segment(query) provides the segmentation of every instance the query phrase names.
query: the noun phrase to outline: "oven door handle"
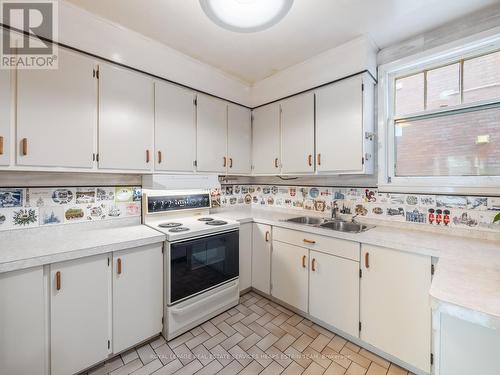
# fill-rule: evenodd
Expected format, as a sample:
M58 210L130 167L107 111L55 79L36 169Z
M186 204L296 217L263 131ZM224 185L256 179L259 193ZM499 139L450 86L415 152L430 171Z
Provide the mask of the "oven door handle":
M233 291L236 286L237 289L237 284L234 280L231 286L224 289L199 300L193 303L181 308L172 307L171 310L172 314L180 314L184 313L188 310L199 305L203 304L208 300L220 295L226 294L230 294L228 293Z

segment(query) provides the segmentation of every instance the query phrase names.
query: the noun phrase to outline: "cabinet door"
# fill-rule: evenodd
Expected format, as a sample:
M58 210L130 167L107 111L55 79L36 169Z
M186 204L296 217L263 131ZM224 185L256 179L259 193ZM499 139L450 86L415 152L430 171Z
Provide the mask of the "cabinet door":
M363 171L363 103L362 76L357 76L331 85L316 91L316 137L317 171L322 172L358 173Z
M11 111L11 70L1 70L0 73L0 165L10 165L10 133Z
M251 112L249 109L229 103L228 108L228 166L227 170L228 174L251 174Z
M253 235L252 248L252 287L266 294L270 295L271 257L271 226L267 225L254 223L252 237Z
M227 157L227 104L220 100L203 95L197 95L197 170L202 172L225 173L228 162Z
M195 117L194 94L193 92L174 85L167 84L160 82L155 82L155 149L156 153L155 162L155 169L162 171L189 172L194 171L194 165L196 158L196 126Z
M310 260L309 311L310 315L357 338L359 331L359 263L351 260L334 256L311 250L310 255Z
M162 244L156 244L122 251L113 253L113 352L118 353L161 332L162 328L163 304L163 263Z
M99 168L105 169L138 170L151 170L153 165L154 101L154 91L153 82L147 77L125 69L105 64L101 64L99 70Z
M110 352L108 348L109 333L111 282L109 260L107 255L99 255L50 265L50 276L51 356L51 375L64 375L76 373L105 359Z
M253 224L251 223L241 224L239 231L239 284L240 290L244 290L252 286L252 230Z
M45 348L45 303L43 270L41 266L29 269L0 274L0 374L17 374L42 375L46 373Z
M272 269L272 287L271 292L272 296L302 311L307 313L308 309L308 275L309 271L308 262L308 249L276 241L273 241L272 257L272 261L271 265Z
M431 281L431 258L375 246L362 246L362 252L361 305L360 311L362 327L360 335L361 339L383 351L396 357L409 364L426 372L430 372L431 334L431 310L429 298L429 293Z
M280 174L280 113L279 104L274 103L255 109L253 113L252 138L252 156L253 174Z
M93 164L94 143L97 120L97 80L92 76L95 66L94 61L81 55L60 48L59 57L59 68L52 70L18 70L17 75L17 164L31 166L92 168Z
M281 102L282 140L282 173L287 174L314 172L314 93L309 93L296 96Z

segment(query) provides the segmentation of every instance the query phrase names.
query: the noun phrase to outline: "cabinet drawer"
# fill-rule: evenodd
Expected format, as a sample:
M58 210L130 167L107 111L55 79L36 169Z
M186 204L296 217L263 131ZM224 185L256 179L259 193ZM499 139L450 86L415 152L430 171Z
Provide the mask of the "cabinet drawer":
M311 234L305 232L275 227L273 229L273 240L288 243L294 245L316 250L356 261L360 261L360 244L356 242L333 238L319 235Z

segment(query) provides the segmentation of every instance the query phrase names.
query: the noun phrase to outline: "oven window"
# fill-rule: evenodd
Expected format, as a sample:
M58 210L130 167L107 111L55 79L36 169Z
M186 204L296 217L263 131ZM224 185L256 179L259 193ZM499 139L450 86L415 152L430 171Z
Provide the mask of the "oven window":
M239 236L238 231L233 231L208 237L171 244L170 251L170 298L172 303L232 279L239 275Z

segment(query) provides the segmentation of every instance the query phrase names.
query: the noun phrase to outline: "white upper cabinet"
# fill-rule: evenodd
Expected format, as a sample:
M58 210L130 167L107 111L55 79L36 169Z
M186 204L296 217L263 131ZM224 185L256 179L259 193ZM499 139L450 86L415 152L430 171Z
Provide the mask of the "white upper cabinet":
M228 165L226 153L227 149L227 102L199 94L198 93L197 100L197 170L201 172L219 173L224 174Z
M101 64L99 70L99 168L104 169L151 171L153 166L154 100L154 89L152 80L145 76L125 69L106 64Z
M282 174L314 173L314 93L307 93L296 96L281 102L282 143Z
M252 146L253 174L259 174L276 175L280 173L280 166L281 162L280 157L280 111L279 104L273 103L253 110L253 124L252 129L253 139Z
M17 164L27 166L82 168L92 168L93 164L95 132L97 121L97 80L93 77L94 61L82 55L60 48L59 53L58 69L50 70L17 70Z
M195 97L193 92L174 85L156 81L155 86L155 169L159 171L190 172L195 170L196 150L196 128L194 98Z
M11 110L11 72L8 70L1 70L0 73L0 165L9 165L10 161L10 132Z
M244 107L232 104L228 104L228 128L227 135L228 139L227 154L228 159L227 170L228 174L251 174L251 140L252 136L251 111Z
M372 167L373 141L365 140L365 132L373 132L373 82L369 79L365 79L361 74L323 88L316 91L316 168L318 172L346 174L353 174L372 173Z

